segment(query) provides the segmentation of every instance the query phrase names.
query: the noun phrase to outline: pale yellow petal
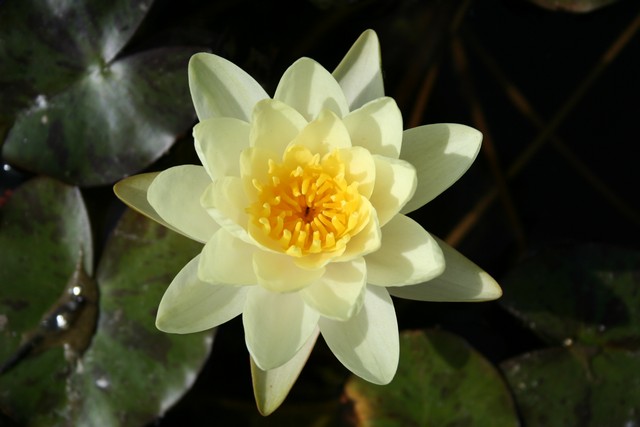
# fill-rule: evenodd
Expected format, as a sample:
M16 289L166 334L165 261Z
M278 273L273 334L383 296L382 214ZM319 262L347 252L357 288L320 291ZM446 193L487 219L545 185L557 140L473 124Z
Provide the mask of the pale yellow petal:
M238 119L222 117L214 117L198 123L193 130L196 151L201 162L212 180L228 175L233 176L240 176L239 160L241 151L249 146L249 124Z
M257 250L253 256L253 267L258 280L259 285L273 292L291 292L299 290L309 285L319 279L325 273L325 267L313 269L306 269L299 267L291 256L262 250Z
M251 241L246 230L249 221L249 217L245 209L249 206L249 202L245 194L241 178L229 176L226 176L215 181L208 186L202 194L200 202L208 214L222 227L236 236L241 238L246 241Z
M297 352L293 358L280 367L269 370L263 370L258 367L252 357L250 358L251 364L251 370L254 395L259 412L264 416L269 415L277 409L282 403L297 379L307 361L319 334L319 330L316 328L315 332L311 335L301 349Z
M340 160L345 164L345 178L348 183L358 182L358 190L359 194L367 198L371 196L374 188L376 173L376 164L373 157L369 151L362 147L353 147L339 150Z
M366 288L363 306L359 312L346 321L337 321L321 317L318 323L324 339L331 350L342 364L355 374L366 380L375 384L388 384L394 377L399 361L399 337L397 321L393 303L386 289L368 284Z
M403 160L396 159L375 155L374 159L376 166L376 179L373 192L370 198L371 203L377 211L378 219L380 226L384 227L387 222L391 220L413 196L417 186L417 179L415 169L411 164Z
M399 214L390 221L382 230L382 246L376 251L364 257L367 263L368 282L375 285L384 286L399 286L412 285L433 279L442 273L445 267L445 261L441 249L435 240L417 223L409 217Z
M416 285L388 289L392 295L403 298L424 301L450 301L454 302L471 301L484 301L497 299L503 294L499 285L491 276L446 243L436 238L438 244L443 252L445 260L445 270L441 275L427 282Z
M328 110L324 110L319 114L317 119L310 122L291 143L293 145L300 145L306 147L313 153L317 153L323 155L335 149L352 147L349 134L341 119L340 119L332 112Z
M301 58L289 67L282 76L275 93L274 99L284 102L300 112L307 121L312 121L319 115L321 111L327 109L332 111L340 117L344 117L348 113L349 109L345 96L340 86L334 77L318 63L308 58Z
M113 188L114 192L119 199L133 209L164 226L176 232L181 233L178 229L174 227L161 218L160 216L150 204L147 198L148 188L160 172L151 172L132 176L124 179L115 184Z
M340 262L349 261L376 251L381 247L382 239L381 241L382 235L381 229L378 223L376 212L372 209L370 213L370 218L366 226L358 233L350 239L343 254L334 259L335 262Z
M384 96L384 90L381 67L380 47L376 33L372 30L366 30L357 40L337 67L333 73L334 76L339 83L345 95L351 111L374 99Z
M398 158L401 150L403 131L402 115L394 100L388 97L382 97L374 100L347 115L343 120L350 134L353 146L361 146L367 149L373 154L377 154L393 158Z
M262 101L257 104L254 110L251 124L250 141L250 146L260 148L276 154L276 159L280 160L285 149L289 144L300 132L308 123L300 113L293 108L282 102L275 100L268 99Z
M400 157L413 164L416 168L418 180L418 185L415 195L403 208L401 213L409 213L421 207L436 197L460 178L469 168L479 152L482 139L482 134L477 130L467 126L456 124L433 124L410 129L404 132L402 149Z
M250 263L254 253L259 250L256 246L248 243L234 236L225 229L220 229L214 235L206 244L202 249L200 262L198 272L198 277L202 280L207 282L231 285L255 285L259 282Z
M307 307L298 293L274 293L260 287L251 287L248 292L243 315L243 322L245 334L245 341L250 354L255 363L261 370L266 371L280 367L292 360L309 339L316 332L319 316L317 312Z
M305 303L325 317L336 320L347 320L360 310L362 303L366 286L366 263L362 257L349 262L331 263L327 265L325 274L317 281L305 288L300 292Z
M197 332L215 327L228 321L240 314L243 309L248 288L239 288L204 282L198 279L197 273L200 256L197 256L188 263L173 280L163 296L159 306L156 321L157 328L165 332L182 334Z
M255 105L260 100L269 97L263 88L247 73L231 62L216 55L205 53L197 53L190 58L188 69L189 87L196 112L200 121L213 117L232 117L248 122Z
M200 198L207 187L211 184L211 179L202 166L183 165L170 168L158 174L148 188L147 196L149 203L158 214L164 220L187 237L203 243L209 240L213 234L219 227L200 204Z

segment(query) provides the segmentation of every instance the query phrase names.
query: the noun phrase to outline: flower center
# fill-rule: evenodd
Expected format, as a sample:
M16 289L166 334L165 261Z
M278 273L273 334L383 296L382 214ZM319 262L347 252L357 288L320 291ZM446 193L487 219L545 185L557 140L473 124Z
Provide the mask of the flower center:
M293 145L287 149L283 156L283 161L278 163L272 159L268 159L268 173L271 181L259 183L255 178L252 183L258 191L258 200L247 209L263 238L257 236L259 241L272 249L283 251L290 255L298 257L310 254L343 250L349 239L363 227L364 205L361 201L362 196L357 192L358 182L347 182L345 178L345 166L336 150L321 157L317 154L312 154L305 146Z

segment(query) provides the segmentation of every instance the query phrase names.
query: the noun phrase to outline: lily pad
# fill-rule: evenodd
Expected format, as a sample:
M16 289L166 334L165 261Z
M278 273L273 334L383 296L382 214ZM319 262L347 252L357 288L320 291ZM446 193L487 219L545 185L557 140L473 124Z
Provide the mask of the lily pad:
M640 352L612 348L600 350L579 345L566 348L548 349L525 354L503 363L502 368L512 388L519 410L525 424L529 426L587 427L606 426L637 426L640 422Z
M3 155L6 160L25 169L55 177L66 182L86 186L106 184L143 169L165 152L178 136L186 132L195 119L188 88L187 69L189 57L201 48L161 48L134 54L121 58L116 57L135 31L151 5L151 0L104 2L93 0L43 3L37 0L9 0L0 5L0 91L3 95L0 111L0 123L12 124L3 146Z
M560 247L543 251L524 261L501 281L505 294L500 302L513 314L519 318L544 340L555 345L571 342L579 342L591 345L611 345L637 348L640 342L640 252L606 246L587 245Z
M154 326L155 312L164 290L183 265L200 250L201 246L130 211L124 214L108 241L94 281L86 272L92 272L90 230L83 202L77 189L46 178L38 178L20 187L1 210L0 251L13 256L0 258L0 281L16 286L3 286L0 291L0 363L11 361L29 339L45 327L45 344L16 361L0 377L0 410L20 425L35 426L61 425L140 426L161 415L191 386L209 353L213 337L211 332L181 336L159 332ZM80 294L86 296L80 307L84 314L90 299L99 306L99 315L95 332L91 327L87 350L81 349L71 358L68 350L79 330L86 336L88 320L75 317L67 324L70 333L61 337L59 331L47 326L52 322L60 328L60 306L69 290L90 289L92 283L96 291L92 296L83 290ZM83 259L86 265L75 263L79 259Z
M374 385L354 376L346 383L345 394L353 408L355 425L386 427L417 425L452 426L518 426L518 420L510 394L498 371L483 357L459 337L442 331L431 330L423 332L417 331L406 332L401 335L399 368L393 381L385 386Z

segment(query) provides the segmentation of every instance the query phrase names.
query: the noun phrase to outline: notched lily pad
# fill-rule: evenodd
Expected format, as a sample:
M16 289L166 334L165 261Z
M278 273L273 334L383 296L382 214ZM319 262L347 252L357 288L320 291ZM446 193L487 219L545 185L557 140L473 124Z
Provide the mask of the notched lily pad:
M20 187L0 211L0 282L4 284L0 289L0 363L4 362L5 373L0 376L0 412L22 425L33 426L66 425L137 426L145 424L163 413L191 386L209 353L213 336L211 332L181 336L165 334L154 328L155 313L162 294L179 269L200 250L201 246L129 211L118 224L107 244L94 281L89 275L92 271L91 234L85 209L78 190L47 178L37 178ZM94 334L95 314L99 308L99 318ZM96 282L99 287L99 307L95 305L97 295Z
M432 330L406 332L401 335L399 368L393 381L385 386L374 385L353 376L345 386L345 396L353 407L353 424L359 426L390 426L426 425L443 426L447 425L466 426L518 426L518 420L510 394L498 371L485 359L460 338L442 331Z
M70 183L86 186L107 184L144 168L165 152L178 136L186 132L195 119L188 88L187 67L190 56L200 49L181 47L156 49L120 58L115 57L133 34L151 5L151 0L104 2L85 0L72 6L60 2L44 5L35 0L16 1L10 0L0 6L0 58L0 92L4 93L0 113L0 123L16 117L3 145L3 156L9 162L31 171L49 175Z
M640 420L640 352L619 349L599 349L578 345L564 348L548 349L525 354L505 362L501 366L512 389L522 418L526 426L573 427L622 426L637 426Z
M522 262L501 281L505 294L500 302L513 314L519 318L544 340L556 345L568 342L580 342L592 345L610 345L638 348L640 339L640 252L605 246L586 245L574 247L561 247L543 251Z

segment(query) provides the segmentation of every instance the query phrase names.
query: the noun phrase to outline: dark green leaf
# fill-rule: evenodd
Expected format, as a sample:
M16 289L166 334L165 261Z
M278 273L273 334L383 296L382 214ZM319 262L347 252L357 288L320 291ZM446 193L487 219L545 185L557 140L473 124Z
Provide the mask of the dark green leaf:
M355 376L346 384L346 394L353 406L355 424L359 426L393 427L410 426L518 426L518 421L510 394L498 371L485 359L460 338L445 332L433 330L424 332L406 332L401 335L400 362L396 377L389 385L379 386L371 384Z
M186 132L195 118L188 88L187 68L189 57L199 49L189 48L162 48L119 58L115 57L133 34L151 5L151 0L104 2L96 0L84 0L80 3L9 0L0 6L0 90L3 100L0 104L0 128L11 126L3 147L3 155L7 161L30 171L49 175L70 183L86 186L106 184L143 169L163 154L178 136Z
M636 426L640 421L640 353L617 349L596 350L588 347L571 346L567 348L549 349L525 354L504 363L502 367L514 393L516 402L526 426L571 427L622 426Z
M501 303L511 312L518 317L543 339L557 345L570 341L591 344L610 344L638 347L640 339L640 252L604 246L589 245L578 247L564 247L547 250L524 261L501 281L504 291Z
M130 211L123 216L108 242L96 276L99 287L99 320L95 331L97 288L86 272L92 272L90 228L79 190L46 178L37 178L20 187L0 211L0 284L0 370L5 371L0 377L0 410L21 425L140 426L159 416L191 386L210 350L212 339L212 332L179 336L159 332L154 325L156 310L162 294L180 268L201 249L201 245L176 234Z

